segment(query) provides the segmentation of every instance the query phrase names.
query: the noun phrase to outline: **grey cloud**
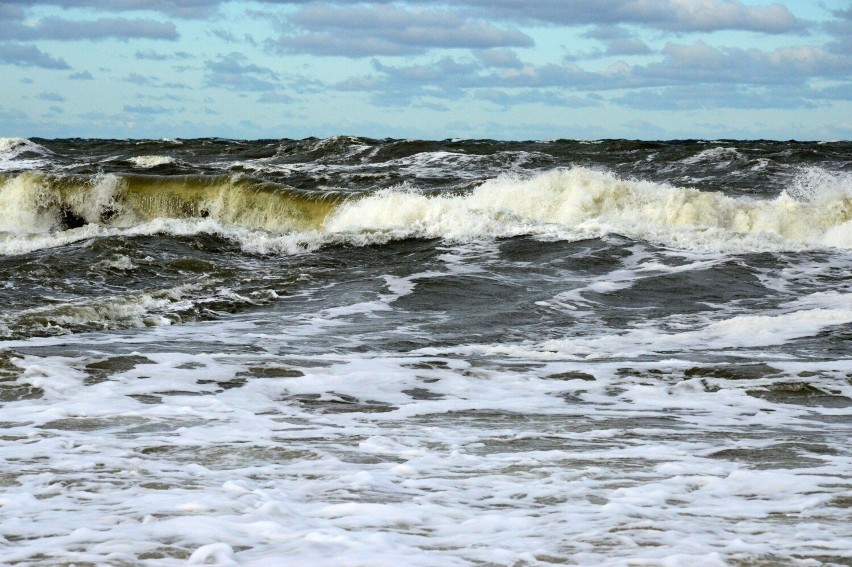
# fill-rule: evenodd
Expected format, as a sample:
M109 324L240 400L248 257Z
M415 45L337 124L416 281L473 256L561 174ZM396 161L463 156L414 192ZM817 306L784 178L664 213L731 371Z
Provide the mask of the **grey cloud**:
M567 25L632 23L670 31L707 31L733 29L772 33L800 32L808 24L796 18L786 7L779 4L764 6L749 6L738 0L606 0L538 0L532 3L525 0L459 0L454 6L473 10L486 20L502 19L523 22L536 22ZM183 18L203 18L212 15L225 0L39 0L36 4L69 7L92 7L113 11L152 11ZM270 5L305 6L308 14L331 10L344 13L350 9L351 4L340 0L332 0L323 8L308 0L259 0ZM18 4L29 5L34 4L23 0L7 1L0 6L12 11ZM378 6L398 3L391 0L374 0L369 3ZM424 5L446 6L445 2L435 0L418 3ZM382 9L391 13L399 8ZM315 15L304 18L317 20Z
M23 9L19 6L10 4L0 3L0 21L4 21L19 20L24 18L24 13Z
M614 39L607 42L606 55L612 56L621 55L638 55L651 53L651 49L644 42L637 38L624 38L622 39Z
M245 56L238 53L231 53L225 56L220 56L219 61L207 61L207 68L214 73L222 73L238 75L255 74L267 75L275 77L276 73L270 69L256 65L242 63L249 59Z
M143 60L164 61L172 58L168 55L157 52L151 49L147 50L141 51L136 51L134 56L138 59Z
M605 52L602 54L608 56L629 55L639 55L651 53L651 49L640 39L623 28L616 26L608 26L604 27L600 26L584 34L587 37L598 40L604 43L606 47Z
M113 12L134 11L148 11L157 12L180 18L205 18L213 14L223 2L223 0L38 0L34 1L26 0L5 0L0 6L19 5L29 6L36 5L56 6L66 8L72 8L91 7Z
M189 89L188 85L182 83L172 82L162 82L158 77L151 75L144 75L134 72L122 77L124 81L138 85L154 88L179 89Z
M414 96L419 96L429 92L457 96L456 91L475 88L543 88L559 86L580 90L589 88L593 85L599 87L605 82L605 78L593 73L586 72L573 65L557 65L551 64L539 66L525 64L519 67L491 70L475 62L459 62L449 56L433 63L402 66L390 66L374 60L371 66L380 74L363 77L353 77L336 85L340 90L363 91L382 93L392 93L396 100L409 100Z
M503 90L495 89L486 89L475 94L476 98L493 103L505 109L521 104L541 104L554 107L567 107L571 108L597 106L602 102L595 96L568 96L560 92L552 90L530 89L517 93L509 93Z
M161 106L130 105L125 105L122 109L126 112L136 114L151 115L168 114L172 113L172 111Z
M94 80L93 75L88 71L80 71L82 72L73 73L67 78L74 80Z
M182 51L175 52L170 54L162 53L156 51L152 49L136 51L134 55L136 59L157 61L176 60L184 60L189 59L192 57L189 53Z
M37 67L49 69L70 69L70 66L62 58L55 58L41 51L36 47L32 45L12 43L0 43L0 62L14 65L22 67Z
M39 99L54 102L65 102L66 98L55 92L42 92L36 97Z
M137 95L137 99L151 100L158 101L180 102L184 102L189 99L186 97L180 97L169 93L155 96L149 95Z
M260 103L279 104L288 104L293 102L296 100L294 98L286 94L278 93L267 92L260 96L256 101Z
M52 17L43 19L32 25L19 21L11 20L0 22L0 37L19 40L35 40L42 39L71 41L76 40L98 40L112 38L123 40L141 38L152 39L175 40L179 37L174 23L143 19L103 18L96 20L78 21Z
M490 49L477 52L476 55L482 63L489 67L502 68L518 68L524 66L515 52L507 49Z
M338 35L313 33L294 36L281 36L276 41L267 42L267 47L276 52L299 53L306 53L314 55L335 56L342 56L356 58L382 55L387 56L412 55L424 52L423 47L404 46L379 38L365 37L355 41L351 38Z
M774 34L804 31L808 27L808 23L796 18L787 8L779 4L764 6L749 6L738 0L616 0L538 0L532 3L525 0L460 0L453 5L456 10L463 10L489 21L500 20L506 21L569 25L630 23L661 30L680 32L702 32L732 29ZM33 2L22 0L7 0L0 4L0 9L16 15L20 13L19 5L49 5L65 7L91 7L115 12L128 11L150 11L180 18L208 18L227 0L40 0ZM310 0L259 0L270 5L304 6L302 19L307 24L316 24L330 16L318 16L322 11L344 13L365 9L364 5L351 9L351 3L340 0L331 0L323 7ZM388 0L374 0L366 6L380 7L374 13L392 18L399 2ZM418 4L443 7L448 4L438 0L427 0Z
M748 87L714 84L710 85L688 85L658 89L645 89L635 90L614 99L613 102L636 109L660 111L673 111L724 108L743 109L759 109L772 108L781 109L814 108L819 106L817 100L829 98L809 89L797 87Z
M141 85L150 85L155 81L154 77L149 76L145 76L134 72L124 77L123 80L134 84Z
M415 105L419 108L422 108L439 112L447 112L451 110L450 106L440 103L432 101L422 101Z
M403 55L424 52L431 48L463 48L526 47L534 45L530 37L516 29L503 29L484 21L472 21L450 10L409 10L397 7L358 6L352 7L317 6L309 5L291 16L289 21L304 33L285 33L269 45L274 51L295 52L352 57L364 57L374 55Z
M838 11L833 14L839 18L835 21L829 22L825 25L826 31L833 36L834 40L826 47L836 53L848 56L852 51L852 8L845 11Z
M255 46L258 44L253 37L247 33L240 37L235 34L223 29L218 29L210 31L210 33L228 43L244 43L250 45Z
M733 48L719 49L700 41L689 45L667 44L663 51L666 56L664 61L634 68L638 78L672 84L702 82L709 83L775 84L788 83L800 83L816 77L826 78L847 76L852 69L852 59L832 53L820 47L805 46L782 48L771 51Z
M465 4L477 7L494 16L516 20L568 25L631 23L662 30L683 32L708 31L731 29L753 31L774 34L800 31L806 28L806 23L794 17L786 7L776 4L768 6L746 6L739 0L613 0L605 2L597 0L539 0L535 3L521 0L464 0Z
M838 18L852 21L852 7L842 10L836 10L832 13Z
M481 67L473 62L461 63L450 57L445 57L433 64L427 64L395 67L384 65L375 59L372 63L373 68L390 76L414 83L426 84L452 84L458 86L471 86L469 80Z
M815 97L827 100L834 100L847 101L852 100L852 82L848 82L837 85L818 90L814 92Z
M432 95L451 97L466 96L479 88L479 96L502 106L535 98L528 90L538 89L545 93L556 87L564 97L566 92L615 91L630 89L655 89L628 94L617 100L621 103L635 107L663 107L667 97L671 97L672 107L699 108L716 106L742 108L765 105L781 108L811 107L831 97L834 91L815 91L809 84L815 79L848 81L852 66L852 60L819 47L801 46L764 51L755 49L715 48L703 42L689 44L667 44L663 51L663 59L644 65L629 65L620 61L603 72L591 72L571 63L535 65L522 63L508 67L488 66L485 61L460 61L447 57L431 64L393 66L374 61L372 75L350 78L336 85L340 90L372 92L377 103L399 105L410 104L422 97ZM558 96L549 94L541 96L540 102L554 106L563 105ZM564 104L579 103L578 99L566 98ZM800 100L787 100L794 95Z
M206 62L207 72L205 79L205 85L236 91L262 92L273 91L279 88L278 81L279 77L277 73L267 68L244 62L248 60L244 55L237 53L231 53L227 55L220 56L218 60Z

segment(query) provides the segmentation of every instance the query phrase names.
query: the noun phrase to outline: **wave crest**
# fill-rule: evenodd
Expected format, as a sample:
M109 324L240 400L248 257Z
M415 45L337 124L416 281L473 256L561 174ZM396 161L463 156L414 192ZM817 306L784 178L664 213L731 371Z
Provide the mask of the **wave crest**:
M677 247L730 251L749 251L822 246L852 247L852 200L847 179L814 191L817 196L803 203L785 194L771 200L750 199L656 183L621 179L610 173L577 167L567 170L556 170L525 179L506 177L490 180L466 195L429 196L407 189L385 190L360 200L345 203L326 220L325 227L329 232L358 234L361 241L370 232L386 233L384 238L443 238L459 240L487 237L504 237L526 234L558 238L590 237L610 233Z
M90 235L113 234L183 233L208 231L240 242L244 249L255 252L291 252L342 243L365 245L409 238L433 238L461 241L529 235L550 239L583 239L613 233L666 246L705 251L745 252L833 247L852 249L852 176L816 170L804 172L788 190L772 200L741 197L664 184L620 178L607 172L578 167L551 171L528 177L505 176L489 180L472 190L453 194L427 194L406 185L348 199L297 192L292 189L237 176L210 178L101 175L89 178L53 176L29 172L7 177L0 185L0 232L5 232L4 253L76 240L77 236L47 237L64 229ZM22 248L13 241L27 235L27 245Z

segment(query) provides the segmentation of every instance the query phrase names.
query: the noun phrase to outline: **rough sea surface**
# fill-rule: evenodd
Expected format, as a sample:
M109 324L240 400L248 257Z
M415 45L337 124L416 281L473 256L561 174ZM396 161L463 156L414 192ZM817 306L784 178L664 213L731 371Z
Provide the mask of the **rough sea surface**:
M55 140L0 138L0 565L332 565L373 566L576 565L851 565L852 546L852 144L755 141L417 141L338 137L322 140Z

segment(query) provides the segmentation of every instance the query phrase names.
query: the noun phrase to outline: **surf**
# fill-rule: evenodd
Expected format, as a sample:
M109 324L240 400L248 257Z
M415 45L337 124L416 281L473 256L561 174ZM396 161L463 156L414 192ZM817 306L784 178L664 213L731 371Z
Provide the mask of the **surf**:
M364 194L347 195L343 192L309 192L245 176L153 176L106 174L87 176L25 172L0 178L0 230L7 240L25 237L49 247L52 234L58 245L74 235L57 236L61 232L76 231L78 236L121 232L142 234L156 224L156 232L208 231L240 241L248 252L285 252L330 244L373 245L401 239L437 239L458 242L519 236L572 240L615 234L679 249L736 252L795 250L822 248L852 249L852 176L820 170L806 170L775 198L756 198L621 177L607 171L575 166L525 176L511 174L493 178L462 192L428 193L408 184Z

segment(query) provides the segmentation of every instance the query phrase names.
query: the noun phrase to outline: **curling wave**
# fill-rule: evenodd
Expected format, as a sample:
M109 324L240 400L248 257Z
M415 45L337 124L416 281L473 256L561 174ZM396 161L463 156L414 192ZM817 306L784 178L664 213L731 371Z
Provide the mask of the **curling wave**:
M100 235L210 232L239 241L246 251L266 253L298 251L328 244L370 245L406 238L436 238L459 241L527 235L558 239L588 238L613 233L677 248L739 252L829 247L852 248L852 176L814 169L803 172L786 192L772 199L747 198L650 182L622 179L610 173L578 167L523 178L507 176L490 180L465 193L429 195L405 185L358 197L311 194L243 177L160 177L103 175L91 178L53 176L31 172L6 177L0 185L0 233L5 233L0 250L8 254ZM29 244L23 245L15 239L26 238Z
M156 219L213 218L224 223L276 232L315 230L334 205L335 197L326 195L311 196L271 184L238 177L211 177L173 176L169 177L102 175L93 177L65 176L29 172L4 178L0 187L0 232L28 234L78 228L91 224L119 228L135 226Z

